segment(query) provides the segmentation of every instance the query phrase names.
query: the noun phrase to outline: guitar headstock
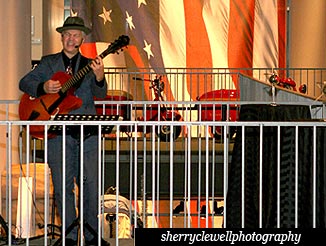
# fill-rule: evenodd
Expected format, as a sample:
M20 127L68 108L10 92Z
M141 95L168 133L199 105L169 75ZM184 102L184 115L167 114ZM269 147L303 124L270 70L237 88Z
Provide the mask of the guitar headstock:
M121 50L128 45L129 45L130 38L129 37L125 35L121 35L121 36L109 45L109 46L106 51L102 52L103 56L105 56L110 53L116 53L120 50Z

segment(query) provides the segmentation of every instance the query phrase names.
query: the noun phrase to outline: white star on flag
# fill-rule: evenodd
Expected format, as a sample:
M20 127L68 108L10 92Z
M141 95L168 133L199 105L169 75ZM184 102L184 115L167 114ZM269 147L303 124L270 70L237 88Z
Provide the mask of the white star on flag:
M226 68L231 70L235 68L272 67L286 67L286 0L257 1L247 0L199 0L185 1L167 0L161 1L131 0L112 0L90 1L71 0L71 8L85 19L85 24L92 27L92 33L88 35L81 48L82 52L90 57L96 57L105 42L109 43L116 39L117 35L124 33L130 37L130 43L126 52L111 61L112 66L118 64L125 67L152 68L159 74L165 74L165 68L208 68L208 73L213 68ZM170 81L166 81L165 93L172 102L176 97L185 100L194 100L205 92L220 89L238 89L239 87L236 76L232 74L229 78L225 78L226 84L218 78L201 75L195 80L187 78L185 88L179 88ZM246 75L255 77L260 75L249 69L241 71ZM148 88L143 88L146 95L150 98L152 93Z
M78 16L78 12L74 12L71 8L70 15L71 17L75 17Z
M138 8L139 8L141 4L147 5L146 0L138 0Z
M144 49L147 54L148 60L149 60L151 56L154 57L154 56L151 50L151 44L148 44L146 40L144 40L145 46L143 49Z
M133 23L132 16L129 16L129 14L126 10L127 19L126 17L126 20L129 26L130 30L135 29L135 27Z
M107 21L112 22L110 15L112 11L113 10L106 10L104 6L103 8L103 13L98 15L99 16L102 18L103 18L104 22L104 25Z

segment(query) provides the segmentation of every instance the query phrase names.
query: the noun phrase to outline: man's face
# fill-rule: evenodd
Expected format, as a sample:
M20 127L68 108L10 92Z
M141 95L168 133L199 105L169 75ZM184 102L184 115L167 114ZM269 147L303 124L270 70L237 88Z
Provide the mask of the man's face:
M69 57L69 55L73 56L74 55L78 52L79 48L83 41L83 35L82 31L78 30L67 30L62 32L61 40L63 45L63 48L65 52Z

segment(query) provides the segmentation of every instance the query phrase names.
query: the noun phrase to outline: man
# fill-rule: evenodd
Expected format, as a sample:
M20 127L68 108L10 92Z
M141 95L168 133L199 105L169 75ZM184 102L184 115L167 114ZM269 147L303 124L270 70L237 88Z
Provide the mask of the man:
M83 176L83 221L87 223L95 231L87 230L87 226L84 227L84 233L86 245L90 245L97 244L97 239L94 235L94 231L98 232L97 210L98 192L98 135L84 128L84 139L80 139L80 130L69 130L67 126L66 144L65 147L65 176L63 177L63 152L62 143L64 137L60 134L48 140L48 163L51 169L56 201L61 220L63 222L63 199L65 199L65 229L70 228L76 221L76 212L74 186L74 179L79 185L80 164L84 163ZM82 44L85 38L91 31L89 28L84 25L84 20L79 17L68 17L65 21L62 27L55 28L61 35L61 40L63 48L61 52L44 56L36 67L22 78L19 83L20 90L32 96L37 97L51 93L58 93L64 83L51 78L60 70L73 75L85 66L89 64L91 70L78 84L74 91L74 95L82 100L82 106L69 112L69 114L81 114L92 115L96 113L93 97L104 98L107 92L107 85L104 73L104 65L101 57L97 57L92 61L81 55L79 48ZM66 245L76 245L77 241L78 227L76 226L65 237L63 232L63 237L66 241ZM80 146L82 140L83 142L83 160L80 160ZM65 180L65 197L63 198L63 178Z

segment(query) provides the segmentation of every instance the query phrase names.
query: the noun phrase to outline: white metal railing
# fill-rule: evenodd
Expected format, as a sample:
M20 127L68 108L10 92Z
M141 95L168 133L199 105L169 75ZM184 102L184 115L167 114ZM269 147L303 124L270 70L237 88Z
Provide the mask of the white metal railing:
M324 129L326 125L322 120L310 121L287 122L281 121L266 122L212 121L115 121L109 122L116 127L113 135L102 135L101 155L103 172L100 188L100 193L104 194L107 188L112 185L129 203L129 212L127 220L130 228L137 225L132 224L131 218L139 218L145 227L223 227L227 220L228 207L226 203L230 175L227 171L231 162L235 139L228 138L227 130L233 127L244 129L257 126L262 134L264 128L273 127L279 129L283 127L293 127L297 129L308 127L312 129L313 137L311 141L313 148L311 163L313 170L312 184L313 188L313 197L311 210L313 222L310 227L318 227L318 208L316 184L318 177L316 173L318 166L316 150L318 146L316 129L320 128ZM23 201L22 209L28 205L31 209L29 218L32 222L30 228L23 227L23 222L18 223L24 233L17 228L17 190L13 190L14 177L34 177L34 170L39 162L46 168L43 164L47 150L44 140L32 139L26 130L29 125L42 125L46 126L57 124L64 126L71 124L105 126L107 122L100 121L88 122L78 121L74 122L58 121L1 121L0 126L6 128L7 136L6 156L7 168L2 178L2 182L8 185L2 185L2 216L8 223L8 228L15 228L16 235L24 236L26 240L34 240L35 236L44 233L47 239L51 237L49 229L46 225L51 224L51 193L47 187L51 183L47 172L43 173L44 182L43 197L36 197L38 186ZM172 127L182 126L182 134L174 141L163 142L158 139L156 130L163 124ZM12 156L15 151L12 147L13 137L16 128L25 130L19 135L20 143L19 149L25 149L21 163L12 162ZM101 222L103 231L99 232L108 240L118 240L108 238L108 221L105 221L105 205L98 213L103 216ZM224 127L222 137L214 138L210 133L210 127ZM135 129L136 134L125 136L120 130L124 127ZM146 135L138 134L137 129L148 126L152 127ZM278 195L278 225L282 224L279 207L282 202ZM246 178L245 165L250 164L242 161L242 179ZM295 130L295 147L302 143L297 136L299 130ZM264 226L263 213L259 211L258 217L260 222L259 226ZM43 214L39 215L38 203L44 203ZM25 173L13 173L18 164L18 170L24 166ZM263 140L259 142L260 149L259 156L263 156ZM119 234L120 221L116 220L116 229L115 236ZM240 152L243 160L246 149L243 145ZM301 215L296 213L294 224L299 227L297 220ZM99 204L105 204L107 197L103 196ZM259 185L261 192L265 184L262 179ZM277 137L279 142L283 137L278 130ZM294 185L296 195L298 199L298 186ZM298 172L294 172L294 179L298 179ZM297 157L294 162L296 168L299 161ZM193 137L192 132L201 133ZM179 212L174 210L181 204ZM38 229L38 223L45 226ZM259 162L261 166L264 162L261 158ZM262 139L266 136L260 135L258 139ZM263 205L261 200L260 205L263 212ZM245 226L244 217L241 225ZM120 212L116 206L116 214ZM297 204L293 207L298 211ZM283 178L278 175L278 181ZM117 197L117 203L122 199ZM298 153L298 146L294 153ZM281 154L278 150L278 159Z
M286 71L302 81L309 81L314 78L316 90L308 98L296 95L295 99L285 91L280 91L275 103L267 92L264 98L254 92L255 98L250 99L223 97L204 100L189 100L181 93L177 101L168 100L169 96L164 97L164 101L146 101L145 93L139 93L127 78L141 77L146 79L146 73L142 73L108 69L107 77L111 89L125 90L132 98L97 100L96 103L99 114L121 114L123 120L102 121L19 121L18 108L19 100L0 100L1 113L0 117L1 151L5 166L2 171L1 180L1 215L8 230L8 245L16 244L22 240L28 244L40 236L45 245L49 245L58 238L58 227L60 222L54 210L51 172L46 165L47 155L46 139L33 138L29 130L32 125L44 126L47 130L50 126L58 125L64 128L68 125L91 125L99 127L101 143L99 156L101 160L101 178L98 192L102 195L98 201L100 230L98 234L109 241L115 241L119 244L117 235L132 240L133 228L141 226L150 228L155 227L183 228L206 227L219 228L229 225L234 227L234 220L240 228L253 226L246 220L253 215L257 220L255 226L260 227L268 226L264 211L268 207L265 203L266 194L266 176L261 172L257 172L258 186L252 193L258 196L257 210L248 211L246 187L248 190L248 165L256 163L261 170L268 163L264 160L266 148L275 151L276 155L270 163L276 163L276 182L273 188L276 204L270 209L275 215L275 227L283 227L287 222L296 227L301 227L303 214L300 204L302 193L302 151L305 157L310 156L306 165L311 167L310 172L305 175L310 177L304 184L311 186L309 206L305 208L309 222L308 228L318 227L322 223L319 215L324 209L320 203L320 188L317 188L321 178L318 173L325 169L322 159L324 129L325 107L323 102L313 100L323 92L323 87L317 83L326 79L324 69L292 71ZM308 105L312 119L286 121L239 121L239 111L243 105L268 105L272 103L283 106L294 105ZM203 77L206 82L213 71L214 82L230 81L230 74L214 70L190 73L193 80ZM189 74L189 69L166 69L169 81L183 82ZM287 158L284 153L290 153L291 167L291 183L286 182L282 164ZM253 138L251 131L255 131L255 153L258 160L248 160L249 146ZM234 194L228 190L236 184L239 188L236 199L241 202L234 207ZM290 152L286 151L280 147L284 141L289 139L291 134ZM122 217L111 224L109 215L113 210ZM284 218L284 208L290 208L295 211L292 218ZM106 192L112 185L120 196L109 197ZM282 183L289 184L289 197L282 194ZM237 74L238 83L247 83L247 77ZM107 129L108 124L114 126L111 133L101 133L102 129ZM250 71L264 77L267 69ZM284 204L293 193L295 198L293 204ZM228 171L236 164L240 171L235 174ZM269 146L270 132L274 134L272 140L277 145ZM119 206L109 207L122 202L125 206L124 212ZM302 142L302 132L308 137L309 142ZM262 94L265 84L262 90L258 85L254 90ZM156 74L149 72L149 79L154 79ZM19 179L29 181L24 183L19 187ZM231 216L233 214L239 215L240 220ZM21 212L26 212L28 216L22 217ZM171 112L166 122L166 112ZM141 84L141 91L145 89L145 84ZM222 89L214 85L210 89ZM283 128L292 130L284 133ZM253 97L248 90L247 96Z
M148 89L148 80L153 80L156 76L161 75L166 88L165 92L167 100L172 97L176 101L189 101L190 99L188 94L193 95L200 96L212 90L225 89L235 89L235 85L238 83L238 79L239 74L250 76L253 79L265 82L269 84L269 78L273 72L280 76L280 78L292 78L296 85L295 88L298 92L301 85L307 85L307 91L305 94L313 98L316 98L321 95L326 82L326 69L324 68L236 68L164 68L158 69L142 68L133 70L124 68L113 68L106 68L108 85L110 90L122 90L127 92L132 96L134 100L144 100L151 99L146 92ZM195 100L195 96L191 99Z

